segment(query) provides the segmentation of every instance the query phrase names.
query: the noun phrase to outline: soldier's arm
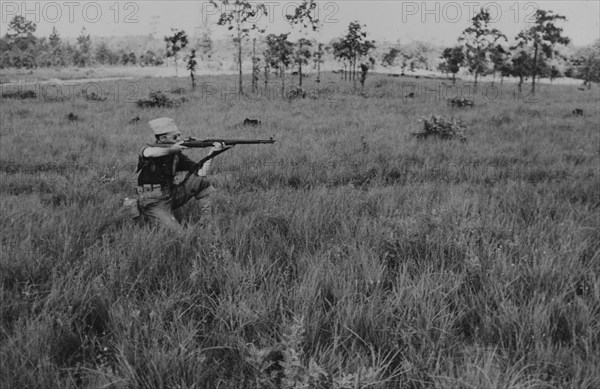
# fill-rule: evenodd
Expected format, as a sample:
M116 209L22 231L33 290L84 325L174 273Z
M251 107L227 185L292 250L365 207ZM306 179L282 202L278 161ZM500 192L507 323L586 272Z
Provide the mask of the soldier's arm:
M173 144L166 147L155 147L151 146L147 147L143 150L143 156L149 158L160 157L181 152L182 150L186 149L186 147L178 143L177 144Z

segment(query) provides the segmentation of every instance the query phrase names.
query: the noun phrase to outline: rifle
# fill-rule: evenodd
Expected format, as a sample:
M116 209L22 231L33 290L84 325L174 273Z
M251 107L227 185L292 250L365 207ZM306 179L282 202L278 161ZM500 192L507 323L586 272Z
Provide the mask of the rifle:
M203 148L212 147L214 143L218 142L226 145L223 149L216 151L197 162L187 173L183 181L185 181L193 174L200 169L201 169L205 162L228 150L233 146L237 144L272 144L276 142L272 137L269 139L227 139L215 138L200 140L198 140L192 137L185 138L181 144L181 145L190 148ZM151 147L169 147L173 144L152 144Z
M212 147L215 142L223 143L226 146L231 146L239 144L272 144L276 142L272 137L269 139L230 139L212 138L208 139L198 140L192 137L188 138L184 139L182 145L189 148L203 148Z

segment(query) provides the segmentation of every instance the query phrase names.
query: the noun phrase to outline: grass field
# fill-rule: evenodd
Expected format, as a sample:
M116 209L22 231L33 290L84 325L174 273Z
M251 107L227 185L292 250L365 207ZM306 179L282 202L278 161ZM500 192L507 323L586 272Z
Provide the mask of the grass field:
M235 78L227 76L200 78L197 90L191 92L186 79L152 78L95 83L92 90L108 98L102 102L83 99L80 86L58 91L57 87L29 100L2 99L0 107L0 188L1 268L0 385L5 388L600 388L600 178L599 89L581 91L575 86L543 86L536 97L515 97L512 85L503 85L501 96L481 84L472 109L452 109L446 105L441 81L370 76L362 96L333 74L327 74L319 99L282 100L274 87L272 95L241 99L234 94ZM183 207L183 234L124 221L110 224L125 196L133 197L137 151L152 138L146 121L163 116L173 117L186 136L236 138L276 138L275 145L238 146L216 159L213 177L217 190L211 222L201 226L200 208L194 202ZM461 119L469 129L467 143L411 137L424 126L419 120L434 114ZM188 101L178 108L138 108L134 102L152 90L168 90L185 86ZM246 128L240 125L246 117L261 119L262 127ZM207 150L189 150L187 154L199 160ZM572 116L573 108L582 108L584 116ZM74 113L79 119L70 123L67 114ZM403 97L414 90L414 100Z

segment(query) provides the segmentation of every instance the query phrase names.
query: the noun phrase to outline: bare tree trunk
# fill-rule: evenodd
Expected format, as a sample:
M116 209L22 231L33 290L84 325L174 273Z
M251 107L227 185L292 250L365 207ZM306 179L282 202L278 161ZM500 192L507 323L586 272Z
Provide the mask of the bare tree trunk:
M242 75L242 47L241 32L239 24L238 25L238 57L239 77L239 94L243 94Z
M319 83L320 83L320 54L318 59L317 66L317 77L316 82Z
M302 82L303 78L302 71L302 58L300 58L299 65L299 87L302 87ZM299 43L300 54L301 56L302 50L302 41L301 39Z
M255 50L256 38L253 38L253 44L252 63L252 94L256 93L256 55Z
M356 53L353 53L352 63L351 72L351 77L352 81L355 81L356 79Z
M267 93L268 89L268 85L269 69L269 65L265 63L264 74L265 78L264 82L265 88L265 93ZM265 61L266 63L266 58Z
M353 54L352 79L353 81L353 92L356 92L356 83L357 61L357 55L355 51Z
M535 81L537 70L537 64L538 46L536 42L534 45L533 70L532 73L532 94L535 94Z
M520 76L519 79L520 80L518 85L518 89L519 93L520 94L522 90L523 78L524 77Z
M285 98L285 87L284 70L283 65L280 61L280 75L282 83L281 90L282 98Z
M352 58L349 59L348 68L348 81L352 82L352 75L353 63Z

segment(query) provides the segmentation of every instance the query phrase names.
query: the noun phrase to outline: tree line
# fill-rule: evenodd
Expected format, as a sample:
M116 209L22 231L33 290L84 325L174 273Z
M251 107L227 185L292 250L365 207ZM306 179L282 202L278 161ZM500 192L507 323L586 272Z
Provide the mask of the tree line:
M375 63L375 59L368 54L375 48L374 41L367 39L366 27L357 21L350 23L347 34L328 44L305 38L290 42L290 33L264 35L265 29L258 28L252 21L258 16L266 16L267 10L264 4L241 0L213 0L214 4L226 6L227 11L221 13L217 24L226 27L232 32L231 36L236 49L235 58L239 72L239 86L242 91L242 64L247 52L247 45L252 34L252 91L257 89L260 75L264 73L264 87L268 87L270 76L274 73L281 79L282 91L285 87L285 72L294 68L299 76L298 87L302 86L306 66L314 65L317 70L317 82L320 82L320 67L326 55L334 56L343 66L344 79L364 86L367 72ZM208 34L203 35L193 48L189 48L190 39L184 30L172 29L172 34L164 37L165 47L163 51L138 53L125 49L113 50L103 41L93 47L91 38L84 27L74 44L63 41L55 27L49 37L38 38L34 35L37 25L22 16L17 15L9 22L7 34L0 39L0 68L24 68L77 66L82 67L94 65L126 65L159 66L170 60L175 63L175 69L184 52L188 53L184 58L193 81L198 64L197 53L202 61L209 59L213 44ZM287 18L291 27L296 27L301 33L307 29L317 31L321 25L314 12L316 5L315 0L303 0ZM261 35L259 45L263 50L256 53L257 33Z
M157 66L164 63L164 54L150 50L140 53L125 49L112 50L106 42L101 42L94 47L90 36L83 27L74 44L64 41L54 26L50 36L37 38L34 34L38 25L17 14L9 23L7 33L0 40L0 68L21 68L32 69L40 67L65 67L70 66L85 67L95 65L126 65Z
M320 83L320 65L324 63L324 54L329 53L344 65L344 79L353 82L356 90L358 68L361 73L360 82L363 87L368 71L376 62L369 54L375 47L374 41L367 39L366 26L354 21L349 24L347 33L329 44L301 37L293 43L289 38L291 33L271 34L264 36L264 49L262 53L256 54L256 33L253 39L252 60L252 92L256 90L260 72L264 73L264 88L268 88L270 72L274 71L281 80L282 95L285 88L285 72L291 68L295 69L298 76L298 87L302 88L304 68L312 62L317 71L316 83ZM240 94L243 90L242 79L242 66L244 46L253 32L263 34L265 30L258 27L254 22L258 17L267 16L267 8L264 4L241 0L213 0L210 2L226 11L221 12L217 25L226 27L233 32L232 36L236 49L239 76L238 80ZM295 9L293 14L285 16L291 28L307 35L307 31L317 31L320 27L320 23L314 11L317 5L315 0L303 0Z
M570 39L563 35L563 29L557 24L567 18L542 9L536 11L532 25L518 33L514 38L512 44L508 44L508 38L500 31L490 27L490 13L483 9L472 18L472 24L462 32L458 39L458 44L444 49L441 58L439 69L452 75L454 83L456 74L464 67L474 76L475 87L480 76L489 75L499 75L502 83L503 77L515 77L519 79L519 92L525 80L531 79L531 92L535 93L537 80L543 77L552 79L565 76L582 79L589 89L592 82L600 83L600 39L590 46L579 49L569 57L561 55L556 46L570 44Z
M273 73L280 78L282 96L285 92L286 84L285 73L293 68L298 76L298 88L302 88L304 69L312 63L317 71L316 83L320 83L320 65L324 63L324 57L328 52L343 65L344 80L354 82L355 89L358 80L363 88L368 70L374 66L376 60L368 54L375 48L374 41L367 39L366 27L357 21L351 22L345 35L332 41L329 45L303 37L293 41L289 40L291 33L270 34L264 35L265 30L258 27L254 22L259 16L267 16L267 8L264 4L240 0L213 0L212 4L224 6L216 25L227 27L231 32L231 37L235 47L235 59L238 70L238 85L240 93L243 93L243 59L247 44L251 39L252 45L251 59L252 63L252 93L256 92L260 75L264 74L264 89L268 89L270 78ZM306 36L306 30L317 31L321 26L314 12L316 5L315 0L305 0L295 8L294 13L286 16L291 28L296 28ZM188 45L189 40L186 33L181 30L172 30L173 35L164 38L167 45L167 57L175 57L175 63L179 52ZM193 87L195 84L195 73L197 65L196 50L192 50L187 58L187 68L190 72ZM262 36L262 52L256 53L257 36Z
M291 33L267 34L253 22L260 16L267 16L267 8L264 4L242 0L212 0L213 4L227 11L221 12L217 25L229 28L235 49L234 57L238 70L240 91L242 91L243 59L249 56L252 62L252 92L256 91L261 73L267 89L272 74L281 79L282 91L285 87L285 73L291 69L298 75L298 86L302 88L304 69L311 64L317 71L316 81L320 83L320 69L327 56L340 62L343 80L364 85L368 72L377 63L374 57L375 41L367 39L366 26L357 21L350 22L346 34L327 43L307 38L307 31L317 31L321 25L315 14L316 0L303 0L287 18L291 28L303 33L304 37L290 42ZM563 16L553 14L552 11L537 10L532 26L518 34L511 46L502 31L490 27L490 14L483 9L471 19L471 25L462 32L456 45L443 49L438 69L454 77L463 68L474 76L476 85L480 76L488 75L500 75L500 82L507 76L520 78L519 89L525 80L531 78L531 88L535 91L536 80L542 77L554 78L565 76L580 78L589 86L600 79L600 40L589 47L580 49L567 58L558 54L555 46L569 44L569 38L564 36L557 23L566 20ZM14 67L21 68L104 65L125 65L158 66L172 58L176 68L182 52L186 52L187 67L193 79L198 63L197 58L199 52L201 61L207 61L213 48L210 34L204 34L192 48L187 47L190 40L185 31L172 29L172 35L164 37L165 49L140 53L124 49L112 50L104 41L93 47L90 36L83 28L74 45L63 41L54 27L48 38L35 38L36 24L17 15L10 22L5 36L0 39L0 68ZM382 66L400 65L404 74L406 69L430 68L433 49L422 43L417 42L407 45L395 45L379 60ZM248 46L251 41L252 47L250 54Z

